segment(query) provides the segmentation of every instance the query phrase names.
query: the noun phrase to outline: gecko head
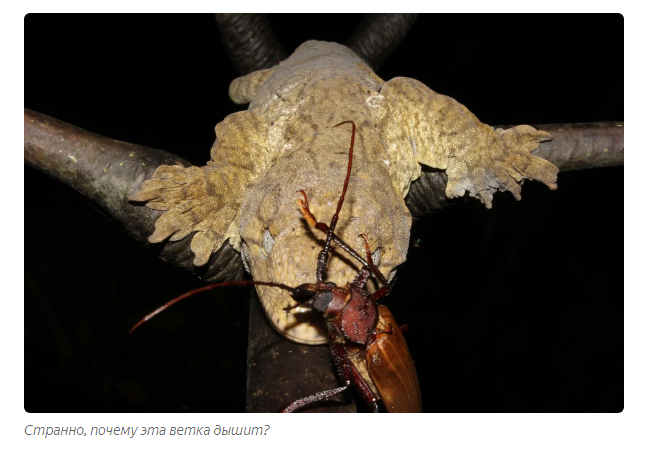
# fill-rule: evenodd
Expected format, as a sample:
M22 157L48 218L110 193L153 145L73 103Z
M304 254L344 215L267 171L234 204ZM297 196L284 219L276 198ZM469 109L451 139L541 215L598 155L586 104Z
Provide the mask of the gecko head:
M326 235L308 223L301 213L299 205L301 195L296 188L303 189L308 196L310 209L318 221L330 224L342 187L341 175L319 177L312 182L301 174L293 174L284 184L269 188L269 181L260 181L249 187L249 196L243 206L240 233L243 241L241 251L245 264L255 280L283 283L295 287L316 282L317 257L323 248ZM390 186L390 179L367 178L374 169L366 168L353 173L335 232L344 241L365 258L364 242L360 235L365 234L368 238L374 261L387 278L392 277L396 266L405 261L411 219L403 201ZM290 293L280 288L257 286L258 295L272 324L284 337L300 343L317 344L327 343L327 330L322 316L308 307L298 307L288 312L283 309L296 304ZM325 279L342 288L354 279L363 265L333 242L327 266ZM369 291L378 284L371 279Z

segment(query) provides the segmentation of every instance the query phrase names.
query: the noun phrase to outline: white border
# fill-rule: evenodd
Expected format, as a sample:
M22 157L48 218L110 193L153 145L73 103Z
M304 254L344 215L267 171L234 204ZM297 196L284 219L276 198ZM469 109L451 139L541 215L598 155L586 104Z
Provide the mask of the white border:
M435 5L437 11L507 12L524 11L549 12L625 12L625 111L628 158L626 167L625 254L625 410L620 414L507 414L487 415L467 414L383 415L315 415L303 416L227 414L27 414L23 408L23 288L18 285L23 280L23 264L3 270L4 308L2 319L2 416L1 433L5 452L16 452L12 447L30 452L109 452L151 449L158 453L201 447L212 451L237 449L262 453L277 451L346 452L357 449L387 452L415 452L439 450L444 453L485 451L526 453L573 452L650 452L645 412L648 408L648 314L648 225L644 186L648 165L647 126L648 36L647 13L637 6L640 2L607 2L547 1L530 6L520 1L466 1ZM8 140L4 148L5 166L19 166L18 107L23 104L24 82L24 15L29 11L50 12L151 12L153 6L158 12L205 11L228 6L209 2L145 2L117 0L103 4L85 1L34 1L5 5L1 16L3 83L2 126ZM27 424L49 426L106 426L230 426L271 425L265 437L212 436L194 437L125 437L105 436L29 437L23 434ZM5 240L23 234L22 225L16 226L16 213L22 213L23 197L13 197L22 181L22 175L13 170L1 181L5 204L2 226ZM267 2L230 5L245 11L273 8L274 12L315 10L323 7L332 12L359 12L369 3L329 1L323 4L285 2L281 5ZM14 240L6 254L5 264L23 257L23 245ZM382 11L391 11L396 4L372 2L372 8ZM412 10L423 6L415 2L398 2L401 9Z

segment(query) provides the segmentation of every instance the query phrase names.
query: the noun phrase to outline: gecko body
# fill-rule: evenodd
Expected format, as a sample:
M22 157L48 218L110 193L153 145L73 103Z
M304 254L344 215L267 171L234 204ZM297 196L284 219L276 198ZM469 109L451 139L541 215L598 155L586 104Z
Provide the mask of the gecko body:
M333 129L340 121L355 121L357 130L351 178L336 233L354 249L363 250L361 234L368 236L374 260L382 273L390 278L398 265L405 261L412 218L404 202L410 183L421 175L421 165L447 170L447 197L457 197L468 193L490 207L494 191L510 191L517 199L524 179L538 179L554 190L558 169L552 164L529 153L551 135L526 125L504 130L485 125L457 101L434 92L414 79L398 78L385 82L347 47L333 43L309 41L298 48L292 56L275 67L238 78L230 86L230 96L236 103L249 103L249 110L232 114L216 126L217 139L211 151L211 159L204 167L161 166L130 200L144 202L151 208L166 211L158 220L150 241L179 240L195 231L191 246L195 265L201 266L228 240L240 253L254 280L277 282L295 286L315 279L317 257L324 237L302 218L298 203L301 189L307 193L311 210L318 220L328 220L335 210L346 170L350 131L343 127ZM283 336L300 343L319 344L327 341L323 323L309 313L287 313L282 310L292 304L290 296L281 289L259 286L257 290L270 321ZM328 266L327 279L343 286L357 274L359 266L346 256L335 253Z

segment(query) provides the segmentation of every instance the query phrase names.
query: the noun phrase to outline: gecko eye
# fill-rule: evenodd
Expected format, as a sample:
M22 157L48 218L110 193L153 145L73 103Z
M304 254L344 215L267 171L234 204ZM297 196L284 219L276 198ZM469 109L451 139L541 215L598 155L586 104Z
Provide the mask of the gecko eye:
M269 230L270 229L265 229L263 233L262 242L263 249L267 256L270 254L272 248L274 243L274 239Z

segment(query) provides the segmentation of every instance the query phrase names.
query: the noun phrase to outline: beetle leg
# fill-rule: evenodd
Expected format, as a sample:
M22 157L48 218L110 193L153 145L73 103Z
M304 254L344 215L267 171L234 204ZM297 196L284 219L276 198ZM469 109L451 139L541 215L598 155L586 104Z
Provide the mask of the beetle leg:
M346 386L335 388L317 393L295 401L282 408L279 412L284 413L290 413L295 411L311 403L326 399L330 397L334 396L346 390L349 386L349 383Z
M359 236L363 238L364 244L364 248L366 252L366 254L367 260L369 264L374 264L373 260L372 259L372 255L370 251L369 241L367 237L363 232Z
M326 233L328 229L327 225L321 222L318 222L314 215L311 212L309 208L308 196L304 190L299 191L302 195L304 199L299 201L300 205L301 212L306 220L311 225Z
M371 275L371 271L367 266L363 266L360 271L351 284L353 286L360 290L363 290L368 280Z
M386 296L390 292L391 288L390 286L384 286L372 295L372 297L374 301L378 301L382 298Z
M292 402L280 410L281 413L291 413L309 404L329 398L341 393L347 389L352 385L359 393L368 407L374 412L378 412L377 398L357 369L350 360L344 344L337 341L330 335L330 348L338 374L345 382L344 386L319 392Z
M378 412L377 398L357 369L348 357L348 353L343 343L331 339L330 344L331 351L335 365L339 374L345 381L347 385L352 384L361 396L368 407L374 412Z
M369 250L368 240L365 234L360 235L364 239L366 251L367 260L364 260L359 253L358 253L333 232L331 232L333 241L338 244L341 248L361 263L364 267L368 267L384 287L389 287L389 289L385 291L379 296L375 300L388 294L390 287L386 279L373 262ZM330 228L324 222L319 222L310 210L307 194L304 190L299 190L303 196L303 200L299 200L302 214L309 224L326 234L330 234ZM319 260L322 258L319 254Z
M300 190L303 196L304 200L299 200L302 214L309 224L313 226L322 232L328 235L329 228L326 224L318 221L310 210L307 195L304 190ZM332 237L333 241L354 258L366 266L369 264L351 247L340 238L336 233L332 233Z
M373 262L368 239L365 234L360 234L360 235L364 241L364 246L366 253L369 268L371 269L373 273L379 280L383 287L376 292L372 295L373 300L376 301L388 295L391 289L390 285L383 275L374 264Z

